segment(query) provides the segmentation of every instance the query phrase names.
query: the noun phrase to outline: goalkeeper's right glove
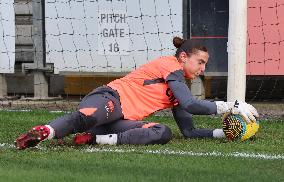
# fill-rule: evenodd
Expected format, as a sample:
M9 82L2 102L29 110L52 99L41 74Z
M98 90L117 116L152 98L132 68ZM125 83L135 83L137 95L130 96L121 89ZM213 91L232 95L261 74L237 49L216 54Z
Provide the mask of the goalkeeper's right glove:
M256 109L251 105L244 102L238 102L237 100L234 102L229 102L217 101L215 102L217 106L217 114L223 114L227 112L231 112L234 114L238 114L242 115L245 119L247 123L251 123L249 122L252 121L256 122L256 118L254 117L259 117L259 115Z

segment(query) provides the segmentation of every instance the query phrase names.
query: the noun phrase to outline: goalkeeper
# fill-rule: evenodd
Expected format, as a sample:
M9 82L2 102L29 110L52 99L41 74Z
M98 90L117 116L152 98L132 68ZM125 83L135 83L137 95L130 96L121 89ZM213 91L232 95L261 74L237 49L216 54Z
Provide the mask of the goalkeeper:
M185 79L193 80L205 71L205 67L208 62L209 55L206 47L191 39L184 40L176 36L173 40L173 45L177 48L175 56L169 56L161 57L151 61L135 70L124 77L113 81L106 85L98 88L87 95L80 103L77 111L51 121L46 125L35 126L29 131L16 139L16 148L23 149L35 146L43 140L55 138L59 139L71 134L76 134L74 138L75 144L164 144L171 140L171 131L169 127L163 124L141 121L146 117L156 111L168 108L172 108L174 118L181 132L185 138L220 138L225 137L222 129L195 129L191 114L200 115L223 114L232 108L234 103L221 101L213 102L202 100L197 100L192 96L191 92L186 84ZM251 105L244 103L240 103L238 107L233 110L237 114L241 114L245 117L247 122L251 121L255 121L255 116L258 116L256 109Z

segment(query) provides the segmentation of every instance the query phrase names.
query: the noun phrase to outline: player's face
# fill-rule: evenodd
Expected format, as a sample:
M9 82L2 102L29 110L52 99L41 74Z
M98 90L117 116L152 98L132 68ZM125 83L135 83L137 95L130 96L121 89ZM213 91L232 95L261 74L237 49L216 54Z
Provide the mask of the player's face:
M190 79L194 79L199 76L199 75L205 71L205 67L207 63L209 58L209 54L206 52L198 50L193 54L189 56L184 52L180 53L181 62L183 66L183 69L185 73L185 77Z

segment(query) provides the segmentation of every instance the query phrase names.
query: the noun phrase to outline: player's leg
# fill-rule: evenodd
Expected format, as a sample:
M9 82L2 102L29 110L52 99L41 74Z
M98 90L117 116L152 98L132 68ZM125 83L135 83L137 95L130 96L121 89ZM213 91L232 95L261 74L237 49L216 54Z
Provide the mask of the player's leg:
M142 144L164 144L170 141L172 134L170 128L163 124L155 123L141 121L121 120L103 126L106 128L104 135L100 133L101 129L102 128L94 127L86 133L76 135L74 139L75 144L133 144L137 144L135 145Z
M123 117L120 104L118 100L112 97L107 93L105 94L94 94L87 97L80 103L79 107L79 111L73 113L62 117L50 122L49 125L55 129L55 138L61 138L67 135L85 131L94 126L99 126L107 124L117 120Z
M17 138L16 143L17 148L22 149L35 146L41 141L46 139L57 138L63 138L63 137L73 133L82 132L87 130L93 126L98 126L109 123L122 118L122 113L120 104L118 99L114 98L111 94L107 93L97 93L93 92L85 97L82 101L79 106L79 110L75 112L65 115L52 121L47 125L42 125L34 127L31 130Z
M110 132L114 133L118 133L118 137L117 144L164 144L169 142L172 136L171 129L167 126L166 125L157 123L141 121L121 120L120 121L112 123L110 128Z
M221 138L225 137L224 133L223 133L222 129L196 129L193 122L192 115L184 110L179 106L177 106L172 109L174 118L181 132L185 138Z

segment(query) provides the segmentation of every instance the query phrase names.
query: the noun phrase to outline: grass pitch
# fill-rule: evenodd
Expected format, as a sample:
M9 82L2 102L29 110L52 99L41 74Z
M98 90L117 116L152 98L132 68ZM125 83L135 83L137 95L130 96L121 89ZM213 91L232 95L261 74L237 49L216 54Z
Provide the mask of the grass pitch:
M135 146L126 145L118 146L88 146L76 147L72 145L71 137L64 139L63 143L58 144L55 140L51 142L47 141L42 143L40 147L21 151L16 150L13 146L13 142L17 136L25 132L33 126L39 124L44 124L64 113L50 113L42 111L26 112L16 112L0 111L0 181L118 181L284 181L284 121L280 119L276 120L265 120L260 123L261 127L254 140L243 142L228 142L225 140L203 139L197 139L185 140L180 133L173 119L169 117L151 117L146 119L149 121L157 121L168 125L173 130L173 138L171 142L165 145ZM221 128L220 118L208 116L194 117L196 127L203 128Z

